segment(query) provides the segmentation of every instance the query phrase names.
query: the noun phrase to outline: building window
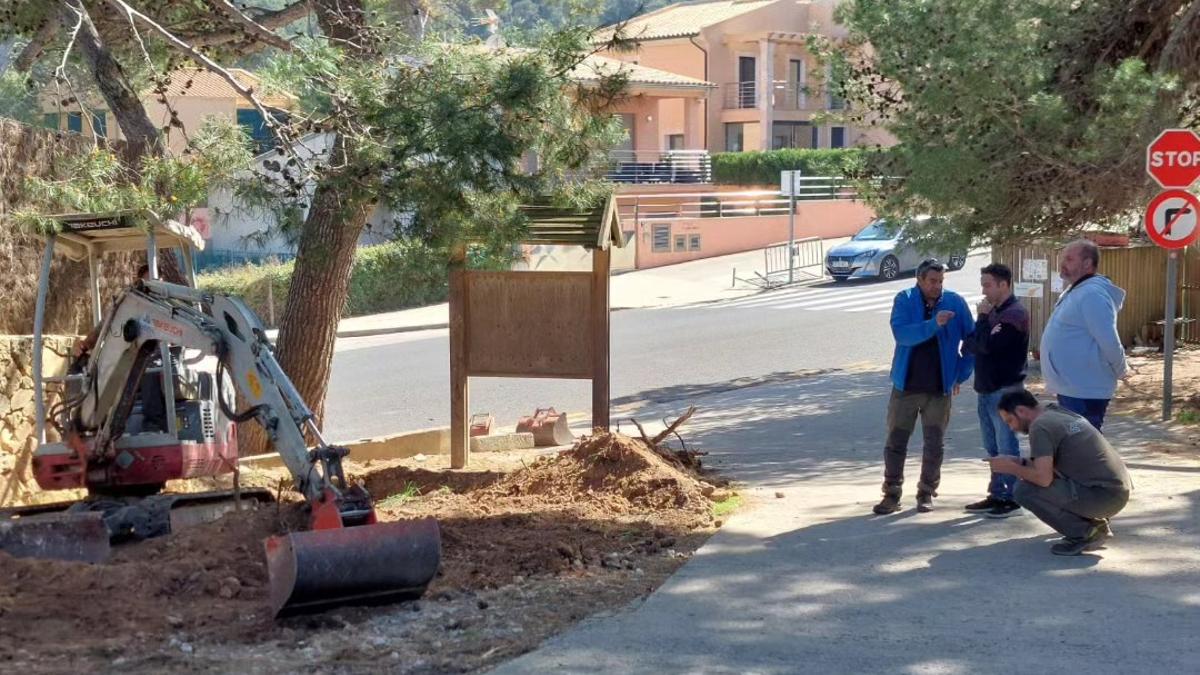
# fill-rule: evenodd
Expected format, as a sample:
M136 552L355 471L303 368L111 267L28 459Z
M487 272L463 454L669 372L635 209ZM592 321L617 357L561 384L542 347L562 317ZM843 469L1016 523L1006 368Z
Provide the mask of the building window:
M667 136L667 146L668 150L681 150L685 149L685 138L684 134L671 134Z
M812 135L809 129L811 125L809 121L777 121L772 124L772 149L793 148L811 148Z
M98 138L107 138L107 134L106 113L102 112L92 114L92 127L93 135Z
M844 148L846 145L845 139L846 131L845 127L831 127L830 148Z
M58 130L60 127L60 115L57 113L46 113L44 116L44 126L49 129Z
M674 238L674 250L678 252L687 251L687 236L684 234L677 234Z
M725 150L731 152L740 152L744 151L744 123L725 123Z
M83 124L82 123L82 114L79 112L67 112L67 127L68 131L76 133L82 133Z
M738 108L756 108L758 103L756 94L757 62L756 58L751 56L740 56L738 60Z
M693 251L697 251L701 250L701 234L691 234L689 238L689 250Z
M660 252L669 252L671 240L669 225L654 225L652 230L653 234L652 251L657 253Z
M811 131L810 148L820 148L820 142L819 127L815 126L811 126Z
M237 109L236 114L237 124L245 130L252 140L255 152L261 154L274 149L274 138L267 126L261 113L256 109ZM280 111L271 109L273 119L281 123L285 121L286 115Z
M839 95L842 90L841 82L836 76L831 66L827 71L828 105L828 109L833 110L841 110L846 107L845 100Z

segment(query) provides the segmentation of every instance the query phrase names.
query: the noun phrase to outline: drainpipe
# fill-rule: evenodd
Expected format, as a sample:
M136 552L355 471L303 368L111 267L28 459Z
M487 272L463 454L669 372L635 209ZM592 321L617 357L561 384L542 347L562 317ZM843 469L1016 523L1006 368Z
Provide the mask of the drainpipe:
M703 130L703 143L706 151L708 147L709 111L710 97L706 97L705 102L705 116ZM695 36L689 36L689 40L695 47L701 51L704 56L704 73L703 78L707 83L709 66L708 61L708 51L695 41Z

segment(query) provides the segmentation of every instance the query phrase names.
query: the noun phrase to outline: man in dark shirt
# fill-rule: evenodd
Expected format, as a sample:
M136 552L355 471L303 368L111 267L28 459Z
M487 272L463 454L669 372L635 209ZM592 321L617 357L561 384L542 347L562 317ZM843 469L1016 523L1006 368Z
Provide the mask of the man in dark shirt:
M1029 314L1012 292L1012 272L1006 265L991 264L981 269L981 285L985 300L980 302L974 332L964 343L964 349L975 355L974 387L977 394L977 408L984 448L990 458L1000 455L1020 457L1018 437L999 416L998 401L1007 392L1022 389L1025 378L1029 338ZM981 513L990 518L1003 518L1020 513L1020 506L1012 499L1016 479L1013 475L992 472L987 497L964 507L970 512Z
M896 344L891 374L893 388L887 411L887 437L885 441L883 499L872 510L878 515L899 511L908 441L920 416L923 429L923 450L921 476L918 484L917 511L926 512L932 510L932 500L940 481L940 472L944 454L944 434L949 421L951 396L972 373L973 356L960 351L961 341L974 330L969 308L960 296L950 291L943 291L944 265L935 260L927 260L918 267L917 285L897 294L893 304L890 323Z
M1103 435L1083 416L1054 404L1042 407L1029 391L1022 390L1006 393L999 402L1000 414L1011 429L1030 435L1031 461L1004 456L989 458L993 471L1017 475L1020 480L1014 491L1015 500L1063 536L1063 540L1050 547L1053 554L1071 556L1100 547L1113 534L1108 521L1126 506L1132 489L1132 480L1121 458Z

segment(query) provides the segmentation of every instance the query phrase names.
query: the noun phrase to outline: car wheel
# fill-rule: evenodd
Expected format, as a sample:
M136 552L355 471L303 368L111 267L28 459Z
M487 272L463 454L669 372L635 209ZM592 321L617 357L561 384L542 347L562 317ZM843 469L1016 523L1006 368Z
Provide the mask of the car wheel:
M948 266L948 270L954 271L962 269L965 265L966 261L966 257L957 255L949 257Z
M894 280L899 276L900 270L899 260L893 255L886 255L880 263L879 278L883 280Z

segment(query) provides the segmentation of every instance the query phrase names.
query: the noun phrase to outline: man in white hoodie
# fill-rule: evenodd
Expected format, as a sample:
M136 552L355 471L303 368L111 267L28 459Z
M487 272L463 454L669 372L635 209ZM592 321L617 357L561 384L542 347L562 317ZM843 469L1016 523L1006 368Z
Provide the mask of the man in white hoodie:
M1101 253L1093 241L1077 240L1067 245L1060 254L1059 267L1060 276L1068 286L1059 298L1041 339L1040 352L1042 370L1048 391L1057 395L1059 405L1084 417L1097 429L1101 428L1106 410L1116 388L1117 380L1125 377L1127 369L1124 350L1117 331L1117 315L1123 304L1125 292L1097 272Z

